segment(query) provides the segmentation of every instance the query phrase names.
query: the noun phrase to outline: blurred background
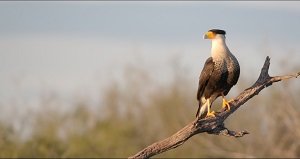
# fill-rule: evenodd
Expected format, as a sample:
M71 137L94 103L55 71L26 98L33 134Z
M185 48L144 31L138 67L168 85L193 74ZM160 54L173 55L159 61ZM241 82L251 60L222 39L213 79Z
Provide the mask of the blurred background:
M300 71L300 2L225 2L182 2L178 1L162 2L149 1L141 2L104 1L84 2L75 1L25 2L5 2L1 1L0 7L0 157L127 157L136 153L146 146L171 135L193 120L197 109L196 95L199 75L205 61L210 55L211 41L203 39L203 34L208 30L214 28L227 30L227 45L240 62L241 72L238 84L232 89L227 98L233 98L240 92L252 85L257 79L266 56L271 56L270 75L283 75ZM277 83L265 90L245 104L226 121L227 127L233 130L246 130L251 133L239 139L205 134L196 135L187 141L184 145L154 157L300 157L300 82L297 78ZM218 99L213 106L214 111L220 109L220 102Z

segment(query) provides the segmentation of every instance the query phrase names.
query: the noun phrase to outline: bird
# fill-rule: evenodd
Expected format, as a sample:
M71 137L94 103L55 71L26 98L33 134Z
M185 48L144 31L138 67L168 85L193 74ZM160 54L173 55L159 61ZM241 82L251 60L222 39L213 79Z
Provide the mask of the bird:
M225 97L233 86L236 85L240 75L240 66L238 61L234 55L230 51L226 44L226 36L225 38L226 31L218 29L211 29L206 32L203 39L210 39L212 43L211 48L211 55L206 61L202 70L200 74L197 95L198 105L198 109L196 115L196 117L201 119L207 117L215 117L215 112L211 110L211 105L218 97L222 96L222 108L225 108L225 110L230 110L229 102L233 100L226 100Z

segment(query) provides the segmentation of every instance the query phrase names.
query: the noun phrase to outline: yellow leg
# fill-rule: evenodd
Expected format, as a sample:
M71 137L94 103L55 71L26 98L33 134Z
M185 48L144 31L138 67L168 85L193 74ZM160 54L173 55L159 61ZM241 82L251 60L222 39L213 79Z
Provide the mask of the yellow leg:
M223 108L228 109L226 110L230 110L230 107L229 102L234 101L232 99L228 101L227 102L224 96L225 95L222 95L223 100L222 107Z
M207 104L209 105L207 107L208 111L206 117L215 117L215 112L213 111L211 112L210 108L211 106L209 98L207 102L209 102Z

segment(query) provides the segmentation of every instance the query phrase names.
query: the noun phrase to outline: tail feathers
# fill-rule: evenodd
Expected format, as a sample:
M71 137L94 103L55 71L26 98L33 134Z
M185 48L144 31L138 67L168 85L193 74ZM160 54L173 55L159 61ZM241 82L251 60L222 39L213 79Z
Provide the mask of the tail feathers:
M199 102L198 111L197 109L196 117L201 119L204 118L207 113L207 103L205 102L206 103Z
M197 110L196 117L198 117L201 105L200 106L200 102Z

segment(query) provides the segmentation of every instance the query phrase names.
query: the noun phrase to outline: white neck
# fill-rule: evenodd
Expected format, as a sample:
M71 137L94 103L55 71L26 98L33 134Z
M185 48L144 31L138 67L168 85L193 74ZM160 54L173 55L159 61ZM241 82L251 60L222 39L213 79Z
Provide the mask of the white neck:
M217 34L215 38L213 39L212 40L211 56L215 59L218 59L223 58L229 54L230 54L230 52L226 44L225 40L225 36L223 35Z

